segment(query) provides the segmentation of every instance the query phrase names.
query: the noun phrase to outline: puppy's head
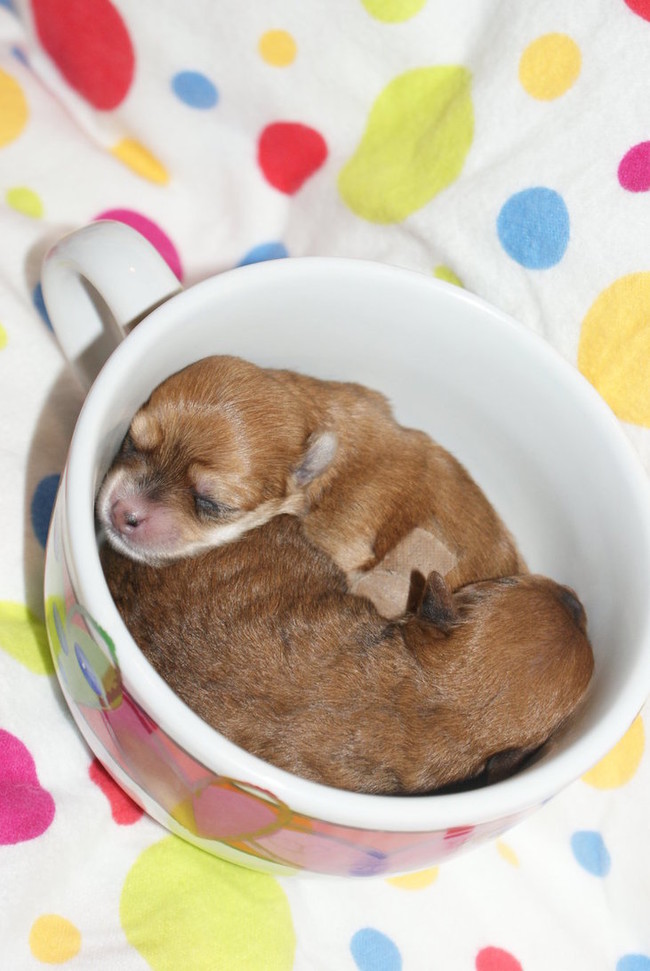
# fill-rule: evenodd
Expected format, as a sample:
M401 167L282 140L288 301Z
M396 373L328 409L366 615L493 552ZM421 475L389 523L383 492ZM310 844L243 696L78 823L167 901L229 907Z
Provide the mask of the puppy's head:
M515 770L569 719L585 695L593 670L593 655L586 631L586 614L574 591L537 574L473 583L451 594L439 574L432 574L425 584L414 620L418 630L416 654L432 685L444 719L445 731L453 740L458 778L483 777L483 781L495 781Z
M330 465L336 451L336 437L329 431L315 432L290 391L283 386L281 372L268 372L235 358L218 357L201 360L164 381L135 415L121 447L101 487L96 504L97 517L111 545L129 557L154 565L224 544L281 513L298 514L304 510L306 488Z

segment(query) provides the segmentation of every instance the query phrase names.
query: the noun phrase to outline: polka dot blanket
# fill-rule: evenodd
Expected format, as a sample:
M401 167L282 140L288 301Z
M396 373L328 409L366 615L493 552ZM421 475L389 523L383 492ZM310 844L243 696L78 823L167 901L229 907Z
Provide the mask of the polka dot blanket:
M243 263L315 254L365 258L406 266L474 291L542 335L598 388L650 470L650 0L524 3L470 0L342 0L245 4L232 0L0 0L0 368L1 476L0 531L0 967L12 971L58 965L79 971L234 969L408 971L650 971L650 709L642 711L608 757L535 814L500 838L435 868L394 879L277 878L218 861L162 829L124 796L87 750L64 704L45 644L42 598L43 551L53 500L82 397L50 330L39 283L42 254L66 231L107 216L131 224L149 239L185 285Z

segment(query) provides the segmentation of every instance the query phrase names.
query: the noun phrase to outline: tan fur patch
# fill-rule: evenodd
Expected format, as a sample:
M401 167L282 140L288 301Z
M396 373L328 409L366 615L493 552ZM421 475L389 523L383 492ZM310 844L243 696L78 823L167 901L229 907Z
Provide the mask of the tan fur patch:
M445 577L456 565L458 559L442 542L431 533L417 526L406 535L384 558L378 565L351 584L351 592L357 595L368 597L383 617L392 618L400 616L406 609L411 582L411 574L414 569L426 577L434 570Z
M136 448L146 451L157 447L162 443L163 434L160 422L153 416L149 415L146 411L142 410L137 413L134 417L130 427L130 431L131 437Z

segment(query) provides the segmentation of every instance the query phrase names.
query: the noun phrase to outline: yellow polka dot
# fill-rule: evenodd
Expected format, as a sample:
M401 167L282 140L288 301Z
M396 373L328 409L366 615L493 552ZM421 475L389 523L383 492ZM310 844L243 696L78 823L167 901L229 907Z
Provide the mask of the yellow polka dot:
M262 59L272 66L281 67L287 66L294 61L297 51L295 40L289 33L283 30L268 30L260 39L258 49Z
M27 121L29 112L27 102L21 87L12 76L0 70L0 147L12 141L20 135Z
M213 971L217 954L219 967L253 971L263 968L272 971L290 971L294 964L295 938L288 899L275 878L221 861L173 836L169 836L154 844L140 854L127 876L120 899L120 920L128 941L150 966L158 971L177 971L181 968L190 968L194 971Z
M387 23L395 23L404 21L412 17L422 9L427 0L362 0L363 5L369 13L377 19Z
M32 190L26 187L21 186L8 189L6 193L6 201L9 206L25 215L35 218L39 218L43 216L43 205L39 196Z
M645 743L644 726L641 716L638 716L621 740L617 744L599 763L582 777L583 781L592 786L599 789L610 789L620 787L629 781L637 771L644 751Z
M622 276L601 293L590 308L581 326L578 353L578 367L605 399L619 418L630 423L650 427L650 271Z
M415 890L422 889L430 885L437 879L439 872L439 867L433 867L427 869L387 879L387 883L398 888L408 890Z
M28 607L20 603L4 600L0 605L0 647L35 674L52 674L54 670L52 659L48 647L45 626L31 611Z
M450 283L463 288L463 284L459 277L448 267L444 265L438 265L433 272L434 277Z
M519 860L517 855L509 845L501 840L496 840L496 848L500 856L508 863L515 867L519 867Z
M0 350L5 348L8 342L8 338L6 330L2 324L0 324Z
M581 55L579 47L568 35L560 33L549 33L538 38L527 46L522 55L519 64L519 79L526 92L533 97L540 100L552 100L564 94L575 82L579 75L581 67Z
M158 184L165 184L170 180L166 169L147 149L136 140L129 138L124 138L111 149L111 153L134 172L143 178Z
M79 953L81 946L81 935L78 929L67 919L55 914L47 914L38 918L32 926L29 937L29 946L34 957L41 962L49 964L62 964L72 959Z

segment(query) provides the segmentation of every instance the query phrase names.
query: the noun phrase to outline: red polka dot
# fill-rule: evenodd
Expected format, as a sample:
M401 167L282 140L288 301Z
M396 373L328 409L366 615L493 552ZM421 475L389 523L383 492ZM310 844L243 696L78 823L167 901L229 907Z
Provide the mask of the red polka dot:
M115 220L130 226L142 234L158 251L168 264L180 281L183 277L183 272L179 254L175 246L165 232L149 218L136 211L127 209L113 209L107 210L96 216L94 220Z
M644 19L650 21L650 0L625 0L626 5L635 13Z
M130 36L120 14L109 0L32 0L32 8L37 32L41 43L70 85L97 109L112 110L122 102L129 90L133 79L135 59Z
M650 140L633 146L625 155L621 161L618 170L618 176L619 182L624 189L633 192L644 192L650 190Z
M89 774L91 779L99 788L109 801L112 818L120 825L131 825L140 819L143 814L142 809L134 803L131 799L117 784L99 762L95 758L89 768Z
M513 955L506 951L496 947L486 947L479 952L476 958L475 965L476 971L523 971L521 964Z
M302 186L305 181L319 169L326 159L328 152L326 143L322 135L314 129L298 123L278 122L265 127L259 139L258 148L258 162L267 181L275 188L287 194L293 194Z

